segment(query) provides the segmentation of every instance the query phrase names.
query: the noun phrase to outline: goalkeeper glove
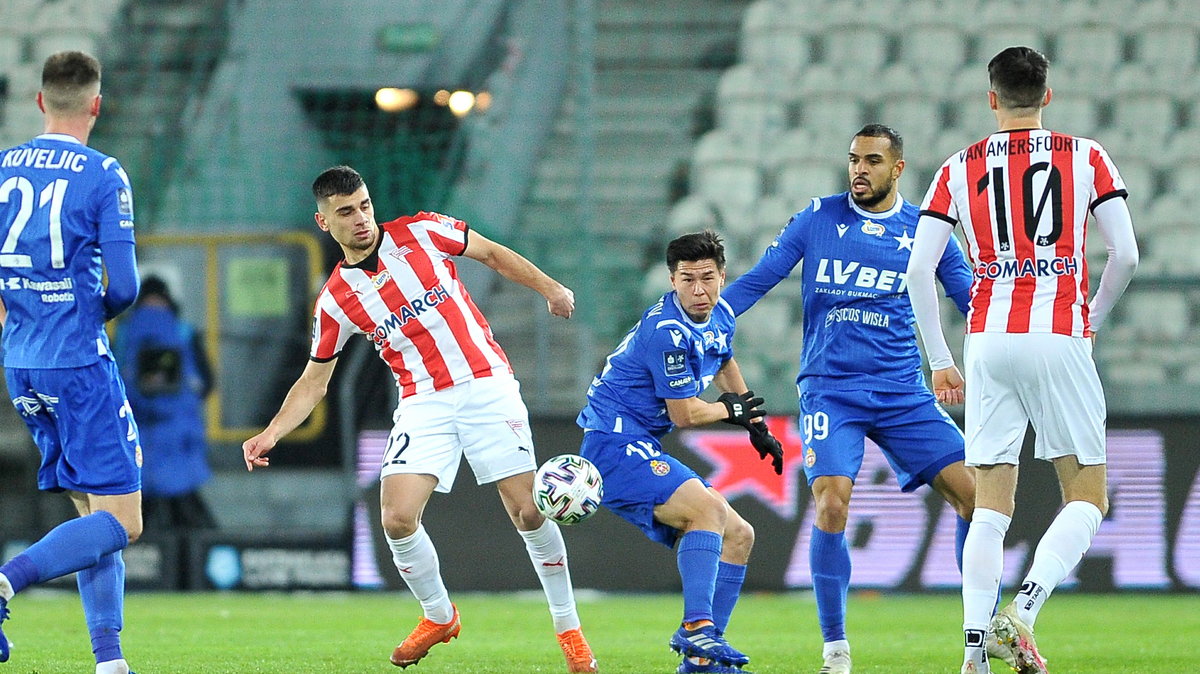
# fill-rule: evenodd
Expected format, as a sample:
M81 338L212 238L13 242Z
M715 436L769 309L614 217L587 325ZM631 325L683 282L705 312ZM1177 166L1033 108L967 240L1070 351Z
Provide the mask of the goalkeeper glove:
M728 417L722 421L728 423L738 425L748 429L753 420L761 418L765 413L757 407L764 403L764 398L756 397L751 390L741 394L727 392L718 397L718 401L724 404L728 412Z
M751 423L747 428L752 445L758 453L761 459L765 459L770 456L774 472L778 475L782 475L783 465L783 449L780 443L771 433L765 423L760 420Z

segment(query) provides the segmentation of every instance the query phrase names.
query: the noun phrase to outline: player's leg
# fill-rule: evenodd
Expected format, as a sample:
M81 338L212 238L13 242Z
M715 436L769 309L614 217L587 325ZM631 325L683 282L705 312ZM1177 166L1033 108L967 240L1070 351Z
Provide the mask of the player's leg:
M596 660L582 631L573 591L566 547L558 524L542 516L532 500L533 472L526 471L500 480L496 483L498 491L507 513L524 541L530 559L546 597L557 639L566 659L569 672L597 672Z
M457 609L451 602L440 573L440 562L434 545L421 523L424 507L438 483L437 476L420 473L401 473L385 476L381 482L381 516L386 539L392 552L393 561L401 577L422 607L423 614L416 627L393 651L390 661L397 666L406 667L420 661L436 643L447 643L459 633L461 628Z
M1033 563L1014 602L1018 617L1032 629L1043 604L1059 583L1063 581L1080 560L1089 547L1108 508L1105 465L1081 465L1074 456L1063 456L1053 460L1062 489L1065 504L1040 540L1035 552Z
M129 669L121 651L120 634L123 627L123 611L125 580L125 567L120 550L101 557L95 565L79 571L76 575L83 610L96 663L96 674L127 674ZM71 497L80 517L102 510L111 512L121 520L137 519L140 511L140 493L117 496L100 496L72 492Z
M987 655L993 644L987 638L1003 569L1003 542L1013 514L1020 451L1030 416L1022 401L1018 382L1011 381L1012 361L1021 356L1006 335L978 333L967 336L965 359L965 379L974 383L967 388L965 415L966 434L965 443L966 465L975 467L976 493L975 506L963 549L963 588L964 671L969 664L981 672L988 672ZM984 390L987 394L986 407L984 403Z
M874 425L879 405L872 392L870 401L860 392L824 391L804 390L800 397L800 424L805 447L805 471L813 496L815 519L810 538L809 560L822 638L822 672L843 673L851 671L850 646L845 629L847 598L851 572L851 559L845 533L854 478L861 467L867 428Z
M91 567L108 554L121 550L141 534L139 456L137 431L112 361L103 360L91 367L48 370L20 370L12 367L5 371L9 392L21 392L13 399L44 458L38 474L39 489L53 491L70 490L104 495L107 509L95 508L90 514L64 522L0 567L0 628L8 613L7 602L26 587ZM0 663L9 657L8 642L0 629Z
M725 528L722 543L722 551L717 572L713 602L713 618L715 626L723 633L727 630L733 610L739 598L754 541L755 533L753 527L732 508L721 494L711 487L709 491L724 502L727 513Z
M670 641L671 647L682 655L709 659L725 665L740 666L749 662L749 658L726 643L715 622L714 599L723 551L723 541L731 510L723 498L697 477L686 481L677 488L666 501L652 509L657 521L680 532L677 548L677 565L682 583L684 606L682 624Z

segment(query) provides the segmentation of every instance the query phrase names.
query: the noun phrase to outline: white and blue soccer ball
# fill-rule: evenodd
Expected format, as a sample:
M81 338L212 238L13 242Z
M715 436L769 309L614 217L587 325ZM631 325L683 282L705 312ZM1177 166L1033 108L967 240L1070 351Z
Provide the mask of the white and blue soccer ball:
M551 458L544 462L535 473L533 491L533 500L539 511L547 518L564 525L575 524L586 519L599 509L603 495L602 475L593 463L577 455L563 454Z

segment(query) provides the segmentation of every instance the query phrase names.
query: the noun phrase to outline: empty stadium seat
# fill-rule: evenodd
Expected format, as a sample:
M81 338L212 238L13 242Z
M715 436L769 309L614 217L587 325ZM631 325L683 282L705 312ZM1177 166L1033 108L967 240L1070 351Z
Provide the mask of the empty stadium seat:
M686 233L705 230L710 228L720 230L722 226L720 212L705 198L696 194L691 194L681 199L672 206L667 218L667 229L671 236L676 236Z
M1116 68L1121 64L1123 57L1123 36L1121 27L1118 23L1121 19L1120 15L1099 13L1089 2L1064 2L1058 9L1062 29L1056 31L1054 39L1055 46L1053 64L1055 68L1061 67L1068 68L1079 66L1108 70Z
M775 170L775 195L793 203L806 201L812 197L818 197L845 191L847 187L847 176L845 163L835 162L825 158L798 158L781 165Z
M1196 238L1195 224L1191 223L1184 227L1162 228L1154 231L1145 241L1141 248L1141 260L1138 271L1140 277L1169 276L1200 280L1200 247L1195 246Z
M718 85L716 114L718 126L736 133L750 144L751 149L758 153L787 127L787 104L788 94L786 82L778 73L773 74L757 69L750 65L743 64L732 67L722 74Z
M746 9L741 32L741 62L757 69L788 73L795 73L809 62L811 54L810 36L815 26L813 22L802 15L796 8L796 3L785 0L757 0Z
M1052 87L1053 91L1051 102L1043 111L1043 123L1047 128L1077 136L1091 137L1096 132L1099 120L1095 94L1077 93L1073 90L1062 91Z
M1190 74L1197 66L1197 52L1200 47L1200 32L1194 19L1195 6L1190 6L1183 12L1179 12L1168 3L1149 1L1139 3L1134 14L1130 19L1134 26L1133 41L1135 62L1146 67L1152 72L1164 75Z
M1118 322L1112 326L1112 331L1131 335L1133 339L1141 341L1166 342L1176 342L1183 338L1191 329L1190 310L1186 295L1182 292L1163 290L1139 290L1135 288L1128 291L1121 299L1119 314L1113 317Z
M890 35L888 25L881 23L871 23L869 13L858 12L856 7L853 17L843 22L832 23L826 26L822 33L824 48L825 62L848 72L855 72L856 79L869 77L871 72L882 69L887 61Z
M1039 15L1039 6L1032 4L1015 11L1008 3L991 2L984 5L977 19L968 25L974 34L976 44L975 61L985 64L996 54L1007 47L1019 45L1032 47L1044 53L1048 52L1047 41L1042 29L1046 24Z

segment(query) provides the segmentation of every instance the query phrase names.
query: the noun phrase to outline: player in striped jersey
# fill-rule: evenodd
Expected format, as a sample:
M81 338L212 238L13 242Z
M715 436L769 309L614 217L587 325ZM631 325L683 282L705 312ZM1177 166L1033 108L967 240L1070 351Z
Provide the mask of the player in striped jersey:
M79 516L61 524L0 567L0 628L9 614L8 601L27 587L75 572L98 674L129 674L121 649L125 572L122 550L139 538L143 527L141 508L141 450L137 429L103 325L133 303L140 287L135 255L133 204L129 180L117 160L86 145L101 108L101 65L90 55L71 51L52 54L44 64L37 102L44 114L45 132L24 144L0 152L0 228L5 234L0 254L4 364L7 387L43 458L38 473L39 490L68 493ZM9 658L9 642L0 630L0 664Z
M522 538L548 599L556 633L570 672L596 672L596 662L581 630L567 564L566 549L558 526L541 515L531 500L535 464L528 414L510 365L487 322L458 278L452 257L462 255L480 261L507 278L543 294L551 314L568 319L574 310L573 293L515 252L472 231L462 220L426 212L377 225L369 192L359 173L342 165L325 170L312 185L317 204L316 223L338 243L344 254L316 301L310 362L265 430L243 444L247 469L268 466L267 452L308 416L324 394L341 350L352 335L365 335L390 367L401 393L381 472L382 523L398 572L421 603L424 614L414 631L393 651L391 662L401 668L418 662L436 643L446 643L460 633L459 615L442 581L436 551L420 520L432 492L449 492L464 455L480 484L495 483L503 504Z
M957 223L964 228L974 269L965 351L967 463L977 467L977 495L974 517L964 550L964 673L989 672L988 652L1024 674L1046 671L1031 632L1042 603L1085 554L1107 510L1105 455L1105 401L1092 357L1092 337L1104 322L1136 270L1138 254L1123 183L1112 160L1096 141L1042 129L1042 110L1051 100L1046 57L1029 47L1009 47L989 62L989 100L1000 130L950 157L937 173L924 200L908 272L909 290L933 373L934 392L941 400L964 396L964 378L955 365L941 329L933 287L933 268ZM1002 573L1003 544L1013 511L1020 450L1028 423L1036 432L1035 457L1054 462L1065 504L1038 544L1032 566L1012 604L990 616ZM1089 209L1110 253L1096 293L1089 304L1085 242Z
M963 434L936 401L923 380L910 303L905 293L905 277L918 211L900 195L898 182L905 167L903 141L895 129L872 123L854 134L847 153L849 191L812 200L811 206L794 215L757 264L728 287L725 298L738 316L799 267L803 297L803 350L797 382L805 453L805 471L812 491L816 518L810 534L809 558L823 642L823 674L849 674L852 664L845 626L846 600L851 574L851 558L846 533L853 487L863 461L866 436L876 442L894 469L902 490L908 493L928 484L956 509L956 560L966 535L974 496L974 481L963 463ZM971 274L959 247L949 246L937 262L937 274L950 298L965 312Z

